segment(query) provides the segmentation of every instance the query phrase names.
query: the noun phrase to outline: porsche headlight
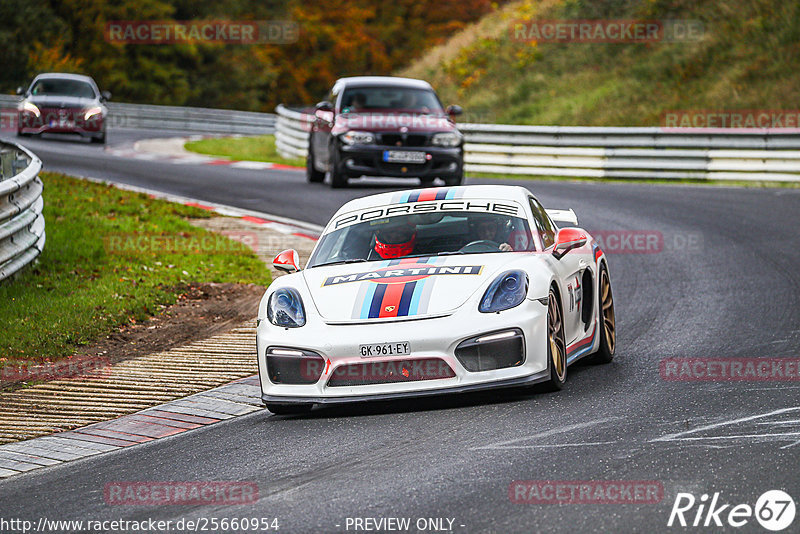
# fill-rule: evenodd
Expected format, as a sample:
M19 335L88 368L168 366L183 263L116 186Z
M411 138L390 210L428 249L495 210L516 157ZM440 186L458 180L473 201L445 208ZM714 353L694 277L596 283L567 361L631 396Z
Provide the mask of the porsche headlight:
M102 113L102 109L98 106L94 107L93 107L86 110L84 116L84 120L88 120L93 116Z
M442 133L438 133L433 135L431 139L431 144L436 146L449 147L455 147L460 144L462 139L462 135L458 132L446 132Z
M267 309L267 316L269 321L276 326L289 328L302 327L306 322L304 308L300 295L295 289L289 288L283 288L275 291L269 298Z
M341 141L347 145L362 144L371 144L375 142L375 138L374 134L370 132L356 131L348 131L340 136Z
M23 105L23 111L25 111L33 114L37 117L41 117L41 113L38 107L34 104L32 102L26 101Z
M528 285L528 277L522 270L512 270L504 273L497 277L487 289L482 299L478 310L483 313L490 313L497 312L515 307L522 303L527 295Z

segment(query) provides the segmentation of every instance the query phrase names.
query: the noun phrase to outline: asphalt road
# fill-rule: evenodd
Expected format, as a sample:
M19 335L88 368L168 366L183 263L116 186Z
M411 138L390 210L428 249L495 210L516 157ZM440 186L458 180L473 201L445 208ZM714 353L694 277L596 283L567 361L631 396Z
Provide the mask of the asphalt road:
M800 499L800 382L775 380L702 382L664 381L658 369L663 358L797 358L800 351L800 190L530 181L513 181L530 188L548 208L574 207L582 226L590 230L661 232L664 248L649 254L618 253L609 255L618 321L617 357L611 365L570 367L567 387L559 393L515 391L321 410L300 418L276 417L265 411L121 451L37 471L0 482L0 517L67 519L160 519L244 517L278 518L282 532L326 532L355 531L347 518L409 517L453 519L453 532L668 532L667 522L677 493L719 495L719 503L753 505L766 490L781 489ZM344 200L386 189L375 182L341 191L305 182L303 173L246 170L118 159L91 144L33 139L26 144L43 159L46 169L102 178L323 224ZM102 494L107 482L174 480L254 481L259 487L257 503L237 506L108 506ZM656 504L520 504L509 501L509 486L514 480L589 481L639 480L661 482L665 496ZM112 144L154 133L111 132ZM753 518L737 532L766 532ZM787 531L800 532L800 517ZM685 517L693 522L697 505Z

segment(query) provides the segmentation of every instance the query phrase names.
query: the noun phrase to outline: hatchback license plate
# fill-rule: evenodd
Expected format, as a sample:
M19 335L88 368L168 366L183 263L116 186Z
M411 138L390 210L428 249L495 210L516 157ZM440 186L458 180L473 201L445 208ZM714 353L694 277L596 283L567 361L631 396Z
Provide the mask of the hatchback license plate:
M424 152L414 151L402 151L386 150L383 154L383 161L391 163L402 163L423 164L426 160L426 155Z

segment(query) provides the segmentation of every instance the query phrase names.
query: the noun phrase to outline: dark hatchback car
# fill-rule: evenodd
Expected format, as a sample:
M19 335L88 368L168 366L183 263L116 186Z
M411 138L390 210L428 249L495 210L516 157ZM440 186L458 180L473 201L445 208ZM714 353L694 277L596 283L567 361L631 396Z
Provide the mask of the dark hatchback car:
M107 91L100 92L94 80L88 76L60 73L45 73L37 76L26 91L20 87L16 91L24 97L20 104L17 130L20 136L47 133L74 133L90 138L92 142L106 143L106 118L108 111L105 103L111 96Z
M463 180L463 137L455 125L454 117L463 111L457 106L450 106L445 110L433 89L426 81L392 77L353 77L339 79L331 90L328 100L317 104L310 133L307 163L307 177L310 182L322 182L329 172L332 187L346 187L349 178L366 176L419 178L424 185L429 185L438 177L448 185L459 185Z

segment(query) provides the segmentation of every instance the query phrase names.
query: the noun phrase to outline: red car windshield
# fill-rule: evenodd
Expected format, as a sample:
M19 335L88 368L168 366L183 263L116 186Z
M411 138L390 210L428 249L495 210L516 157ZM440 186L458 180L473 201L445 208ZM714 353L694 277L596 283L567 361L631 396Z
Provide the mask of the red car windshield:
M84 98L95 98L95 92L91 85L83 81L66 79L42 79L35 82L31 90L31 94L35 96L66 96Z

